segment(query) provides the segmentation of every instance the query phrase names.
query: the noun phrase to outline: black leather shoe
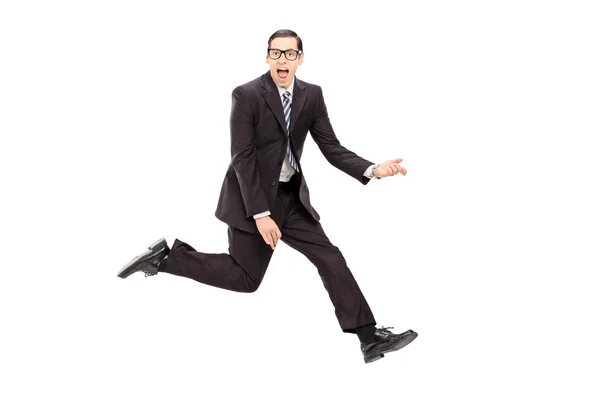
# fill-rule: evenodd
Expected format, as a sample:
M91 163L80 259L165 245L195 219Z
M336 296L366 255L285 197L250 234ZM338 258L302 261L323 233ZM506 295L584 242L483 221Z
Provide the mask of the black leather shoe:
M124 279L136 272L140 271L144 272L146 277L157 274L160 262L167 256L170 250L164 237L157 241L148 247L149 250L133 259L120 270L117 276Z
M412 330L408 330L400 334L396 334L390 331L393 327L386 328L382 327L376 329L373 342L361 342L361 350L366 364L383 358L385 353L396 351L404 347L413 341L418 335L417 333Z

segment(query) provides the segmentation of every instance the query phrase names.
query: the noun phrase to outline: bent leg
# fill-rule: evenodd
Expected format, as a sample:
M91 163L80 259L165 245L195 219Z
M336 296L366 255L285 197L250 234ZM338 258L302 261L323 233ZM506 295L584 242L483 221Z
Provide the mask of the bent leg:
M205 284L237 292L253 292L257 290L261 283L273 253L272 249L267 245L259 234L252 234L229 226L228 230L229 246L229 253L205 253L196 251L191 245L176 239L167 257L160 265L159 272L164 272L192 279Z

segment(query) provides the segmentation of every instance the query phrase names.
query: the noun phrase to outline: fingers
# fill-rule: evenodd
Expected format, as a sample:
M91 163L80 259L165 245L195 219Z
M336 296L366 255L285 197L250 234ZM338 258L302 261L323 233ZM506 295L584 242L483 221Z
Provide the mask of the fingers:
M273 230L270 234L271 238L272 248L274 251L276 244L277 246L278 238L277 230Z
M397 158L387 162L388 165L386 166L385 171L388 177L389 176L393 176L398 174L399 173L403 175L406 175L407 171L404 167L399 164L399 163L403 161L403 158Z
M262 235L263 239L267 245L268 245L274 250L278 242L282 235L281 234L280 230L278 228L271 231L263 233Z
M396 174L399 173L403 175L403 176L406 175L407 171L406 168L397 164L396 163L397 170Z
M274 250L278 242L282 235L280 230L276 223L269 217L266 217L257 219L257 228L264 241L268 245Z
M268 233L263 236L265 237L263 237L267 245L269 245L274 251L275 247L274 241L271 234Z
M391 176L395 175L400 172L400 166L397 164L393 163L388 166L389 175Z
M269 234L263 233L262 235L263 239L267 245L268 245L273 249L274 247L272 243L272 240Z
M399 173L403 174L401 175L406 175L407 169L395 162L397 159L392 162L391 162L386 166L381 170L383 170L385 175L383 176L393 176L398 174Z

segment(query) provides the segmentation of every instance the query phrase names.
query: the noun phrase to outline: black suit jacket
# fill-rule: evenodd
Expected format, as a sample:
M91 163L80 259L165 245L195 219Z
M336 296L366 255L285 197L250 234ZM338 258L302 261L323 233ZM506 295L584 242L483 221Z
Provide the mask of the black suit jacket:
M251 233L259 233L253 215L272 209L276 196L280 173L286 152L288 138L282 104L277 87L268 70L264 75L235 88L232 93L232 106L230 118L231 158L221 189L215 216L229 225ZM330 164L366 185L371 180L363 175L368 166L375 163L358 156L341 145L334 132L330 123L321 87L299 80L296 76L294 86L290 126L293 154L298 162L301 175L300 198L302 203L312 216L318 221L320 216L310 203L309 192L301 165L302 152L308 131Z

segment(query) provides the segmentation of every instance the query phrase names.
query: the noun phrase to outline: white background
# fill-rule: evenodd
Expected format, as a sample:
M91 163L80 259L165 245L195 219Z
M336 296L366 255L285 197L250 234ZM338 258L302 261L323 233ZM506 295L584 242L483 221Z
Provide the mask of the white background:
M598 326L599 211L598 146L600 98L599 14L588 1L468 1L370 2L254 1L250 2L120 1L3 1L0 7L1 266L0 397L4 399L362 399L375 396L396 399L598 399ZM332 242L341 248L380 325L416 330L420 336L411 345L372 364L364 365L356 336L342 333L325 290L313 264L283 243L277 248L261 287L253 294L229 292L172 275L116 277L117 270L158 238L181 239L203 252L227 252L227 226L213 217L229 156L229 117L232 89L266 72L267 37L280 28L294 29L305 42L305 63L296 71L299 78L322 86L333 126L342 144L375 163L402 156L409 174L363 185L328 164L309 136L302 161L313 203Z

